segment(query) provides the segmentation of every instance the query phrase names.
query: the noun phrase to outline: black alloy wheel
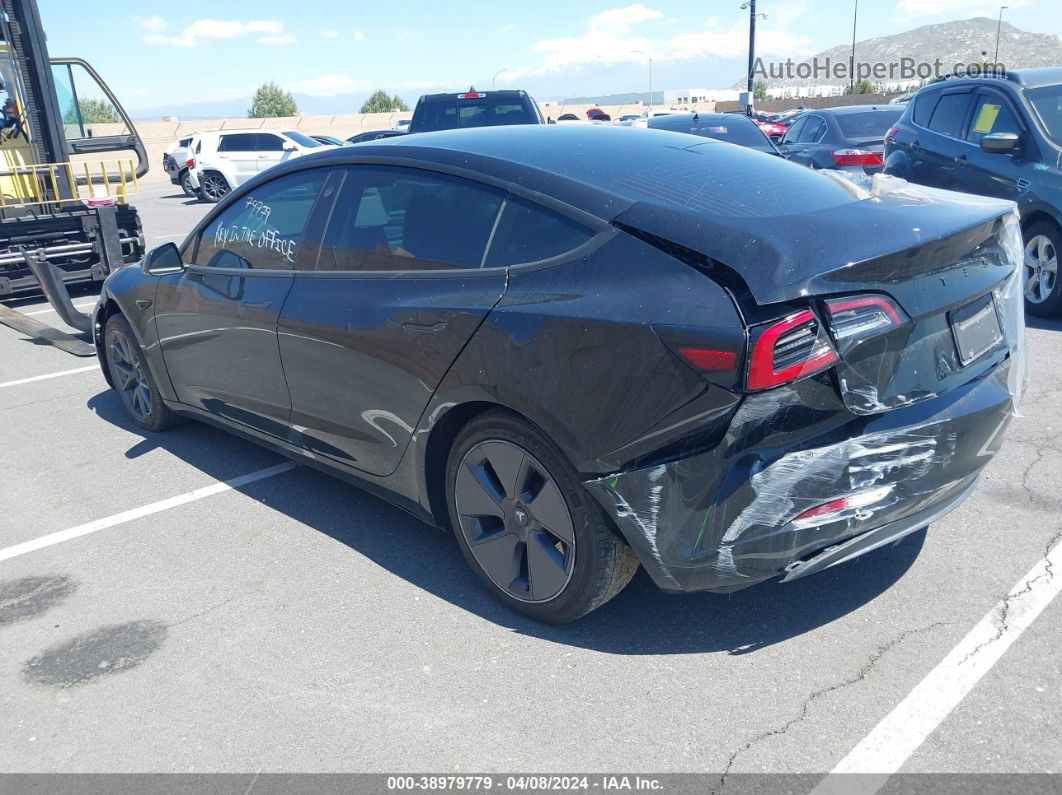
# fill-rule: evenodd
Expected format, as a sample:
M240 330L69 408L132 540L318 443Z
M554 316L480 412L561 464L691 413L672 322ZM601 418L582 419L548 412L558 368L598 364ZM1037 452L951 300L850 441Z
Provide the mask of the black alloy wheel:
M113 385L127 414L137 426L147 430L157 431L166 429L174 424L176 417L163 403L144 361L142 352L126 320L121 315L114 315L108 319L105 331L105 340L107 363Z
M495 597L513 609L543 622L562 623L577 619L608 601L630 581L640 564L631 549L610 527L602 510L583 487L566 458L544 434L514 414L498 408L478 416L459 433L451 450L445 479L450 523L466 561Z

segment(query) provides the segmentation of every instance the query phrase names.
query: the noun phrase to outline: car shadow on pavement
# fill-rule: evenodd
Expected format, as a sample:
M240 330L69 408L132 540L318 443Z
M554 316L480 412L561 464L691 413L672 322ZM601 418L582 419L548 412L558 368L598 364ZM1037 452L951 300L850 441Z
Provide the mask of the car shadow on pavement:
M283 514L338 541L388 571L427 592L483 619L523 634L559 643L614 654L750 653L821 627L868 603L900 579L917 558L924 541L924 530L861 558L789 584L770 582L728 595L705 594L669 595L658 590L644 571L639 571L629 586L608 604L573 624L555 627L527 619L494 600L478 582L451 538L379 498L335 478L304 466L284 475L239 488L240 492ZM152 434L138 430L125 416L113 391L92 396L87 405L100 418L144 438L125 453L130 459L160 448L220 481L246 473L248 460L260 459L259 467L274 463L280 458L249 442L200 423L186 422L168 433ZM244 463L239 471L233 461Z
M1047 318L1035 317L1030 315L1026 315L1026 327L1032 329L1054 331L1062 331L1062 318Z

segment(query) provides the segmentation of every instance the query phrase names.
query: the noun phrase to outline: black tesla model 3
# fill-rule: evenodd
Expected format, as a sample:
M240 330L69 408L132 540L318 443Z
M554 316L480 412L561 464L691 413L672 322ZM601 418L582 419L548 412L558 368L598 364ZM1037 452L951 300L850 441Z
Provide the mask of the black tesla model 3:
M180 248L169 243L107 278L94 318L99 361L133 422L152 432L169 427L179 415L211 422L366 487L455 535L468 562L490 591L510 607L547 622L573 621L620 592L641 563L661 589L731 591L777 576L793 579L837 564L924 527L964 501L998 448L1024 381L1019 231L1010 203L922 196L914 189L874 195L785 161L708 138L599 126L542 126L451 131L399 137L307 156L269 170L232 193L195 228Z

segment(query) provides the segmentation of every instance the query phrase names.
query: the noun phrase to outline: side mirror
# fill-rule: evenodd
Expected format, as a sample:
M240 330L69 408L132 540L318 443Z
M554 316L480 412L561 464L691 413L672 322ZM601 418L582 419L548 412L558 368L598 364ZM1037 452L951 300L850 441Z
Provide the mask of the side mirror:
M284 151L292 152L297 150L297 146L292 142L288 141L289 142L284 142L283 147Z
M143 272L150 275L162 272L170 272L183 268L184 264L179 250L176 244L172 242L168 242L150 250L145 256L142 262L142 268Z
M983 152L993 154L1005 154L1018 155L1021 151L1021 140L1018 134L1006 132L987 134L980 140L980 147Z

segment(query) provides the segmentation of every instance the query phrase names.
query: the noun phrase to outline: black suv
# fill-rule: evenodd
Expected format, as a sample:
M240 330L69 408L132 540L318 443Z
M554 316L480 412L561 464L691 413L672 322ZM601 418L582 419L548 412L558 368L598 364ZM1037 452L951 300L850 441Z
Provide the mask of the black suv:
M424 95L419 99L414 111L408 132L413 133L492 126L546 123L537 104L524 90L506 90L483 92L473 89L460 93Z
M1024 287L1028 314L1043 316L1062 314L1062 282L1059 277L1059 254L1062 250L1062 68L1054 67L1012 71L1003 76L941 79L920 89L898 122L886 135L885 172L923 185L1009 199L1019 204L1025 245Z

